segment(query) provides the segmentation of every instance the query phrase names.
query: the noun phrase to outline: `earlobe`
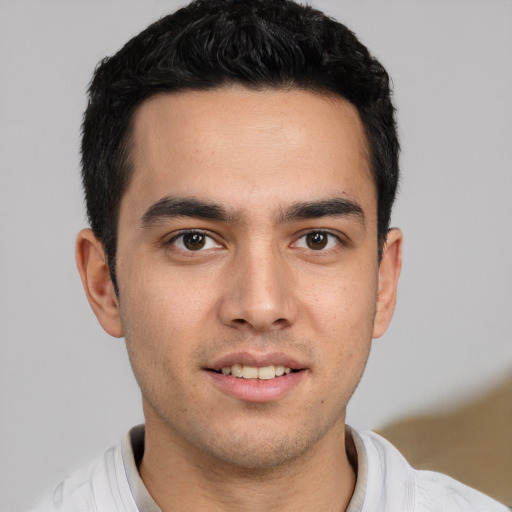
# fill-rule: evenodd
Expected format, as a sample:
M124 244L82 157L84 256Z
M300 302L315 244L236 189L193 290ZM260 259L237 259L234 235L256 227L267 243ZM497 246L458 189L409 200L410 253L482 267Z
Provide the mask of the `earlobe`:
M110 276L103 247L101 243L90 229L84 229L78 234L76 244L76 261L86 295L90 305L98 320L106 332L115 337L123 337L118 300Z
M400 274L402 262L402 248L403 234L399 229L395 228L389 230L379 269L379 286L377 298L377 305L374 325L373 338L377 338L383 335L390 323L394 310L396 302L398 280Z

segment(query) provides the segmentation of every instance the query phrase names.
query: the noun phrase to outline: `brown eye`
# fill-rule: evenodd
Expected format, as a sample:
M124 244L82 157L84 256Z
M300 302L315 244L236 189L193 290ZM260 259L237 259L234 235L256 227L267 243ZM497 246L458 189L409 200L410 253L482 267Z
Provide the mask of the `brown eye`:
M206 243L206 238L204 234L198 233L189 233L187 234L183 234L183 244L187 249L192 251L197 250L203 249Z
M308 247L313 250L319 250L323 249L327 246L328 240L328 234L320 232L313 232L306 235L306 243Z
M204 232L193 230L182 232L171 238L167 244L178 250L190 253L193 252L201 253L207 251L217 250L222 248L222 245L217 242L213 237Z

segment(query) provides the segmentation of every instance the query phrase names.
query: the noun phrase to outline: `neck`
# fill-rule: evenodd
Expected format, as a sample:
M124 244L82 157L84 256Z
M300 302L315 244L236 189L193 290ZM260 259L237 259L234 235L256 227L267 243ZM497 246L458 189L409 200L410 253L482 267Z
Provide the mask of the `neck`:
M349 461L345 447L345 431L344 420L335 425L308 451L295 459L277 467L245 468L224 462L208 455L174 435L160 428L157 422L146 421L145 451L139 470L141 477L150 493L163 512L172 512L180 510L207 510L211 512L252 511L279 512L316 510L324 512L344 511L348 505L355 486L355 473Z

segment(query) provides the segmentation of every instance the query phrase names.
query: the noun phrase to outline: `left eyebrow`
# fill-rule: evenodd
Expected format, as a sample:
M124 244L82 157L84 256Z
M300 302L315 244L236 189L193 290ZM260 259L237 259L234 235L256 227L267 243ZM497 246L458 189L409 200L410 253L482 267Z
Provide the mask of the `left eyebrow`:
M331 216L336 217L348 216L353 217L364 226L365 222L365 216L362 207L355 201L343 198L333 198L317 201L296 203L278 212L275 219L277 223L283 223Z

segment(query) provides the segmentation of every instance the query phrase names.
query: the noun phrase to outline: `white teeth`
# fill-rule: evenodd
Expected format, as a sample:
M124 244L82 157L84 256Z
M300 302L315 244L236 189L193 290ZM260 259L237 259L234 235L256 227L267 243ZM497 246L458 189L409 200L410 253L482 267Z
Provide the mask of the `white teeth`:
M273 378L282 376L291 373L291 368L280 365L270 365L263 367L257 367L246 365L234 364L234 365L221 368L221 373L226 376L231 375L234 377L248 379L254 379L269 380Z
M276 375L275 367L272 365L273 366L260 367L258 370L258 377L259 379L268 380L274 378Z
M235 377L242 377L243 375L243 367L240 365L236 364L231 366L231 375L233 375Z
M258 376L258 368L256 367L248 366L244 365L243 368L243 375L242 375L244 379L256 379Z

